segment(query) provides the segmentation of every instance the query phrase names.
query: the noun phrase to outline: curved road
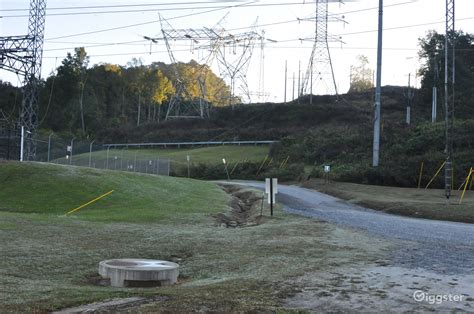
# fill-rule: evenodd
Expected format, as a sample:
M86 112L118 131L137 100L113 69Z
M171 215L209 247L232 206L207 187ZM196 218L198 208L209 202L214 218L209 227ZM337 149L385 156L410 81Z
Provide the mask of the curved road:
M392 261L395 265L412 268L418 267L444 274L474 274L474 224L470 224L422 219L397 216L364 208L316 191L294 186L278 185L277 201L283 204L286 211L292 213L320 219L332 223L361 230L400 242L399 246L392 254ZM264 190L264 183L246 182L242 184Z

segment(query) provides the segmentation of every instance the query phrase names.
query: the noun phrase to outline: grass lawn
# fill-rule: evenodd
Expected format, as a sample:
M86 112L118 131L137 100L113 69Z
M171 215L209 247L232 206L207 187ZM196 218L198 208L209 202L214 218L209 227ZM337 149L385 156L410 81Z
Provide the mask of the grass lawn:
M163 158L169 158L174 166L187 165L187 156L190 156L190 162L196 164L200 163L213 164L222 164L222 158L225 158L229 163L234 162L247 160L256 162L261 161L269 154L269 146L265 145L257 146L248 146L226 145L224 146L219 146L192 148L184 148L178 149L174 148L150 149L110 149L108 154L109 158L110 167L112 167L111 162L116 157L120 162L120 159L127 160L134 160L135 156L141 160ZM92 160L97 164L103 164L107 158L107 150L92 152ZM89 153L83 153L85 154L73 155L74 164L83 165L88 165L89 159ZM53 161L63 164L69 163L64 157Z
M434 189L399 188L338 182L331 181L328 185L321 180L317 179L313 179L301 184L305 187L312 188L324 193L332 195L366 207L383 211L389 213L423 218L474 223L474 191L466 191L463 201L460 205L459 203L461 191L453 191L451 199L448 204L444 194L444 190Z
M0 168L0 251L2 255L0 262L0 309L7 312L44 312L114 298L141 296L149 299L135 311L187 312L192 311L277 311L285 307L284 299L301 288L302 282L297 278L319 278L318 272L332 271L341 266L363 264L378 260L390 251L389 245L381 240L314 220L285 214L277 209L275 217L266 217L263 224L245 228L221 228L212 214L229 210L229 196L213 183L191 180L60 166L25 163L1 163ZM179 284L169 287L147 288L115 288L96 285L98 262L112 258L144 258L174 260L180 264ZM72 215L63 215L69 210L110 189L115 189L115 193Z
M23 163L12 162L7 164L0 164L0 209L5 211L29 213L62 215L109 191L114 190L112 194L72 214L83 219L98 221L121 221L147 223L154 222L171 217L175 218L180 217L188 219L192 214L201 213L214 213L224 209L228 196L212 183L194 180L115 171L108 171L79 167L70 167L47 164Z

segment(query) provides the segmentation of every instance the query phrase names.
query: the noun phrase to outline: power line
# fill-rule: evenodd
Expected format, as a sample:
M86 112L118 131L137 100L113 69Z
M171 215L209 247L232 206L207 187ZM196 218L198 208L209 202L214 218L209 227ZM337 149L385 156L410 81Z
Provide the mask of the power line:
M60 7L48 7L46 11L57 10L82 9L110 8L131 7L138 7L161 6L179 5L198 4L224 3L244 2L241 0L228 0L224 1L206 1L184 2L158 3L154 3L150 4L151 3L141 4L134 4L112 5L86 6L82 6ZM30 9L24 8L18 8L16 9L0 9L0 12L5 11L27 11Z
M434 21L436 22L431 22L416 24L407 25L391 27L383 28L383 31L399 30L400 29L412 28L431 25L440 24L444 23L444 21ZM343 36L356 35L370 33L377 32L377 30L365 30L361 31L348 33L345 33L335 34L335 36ZM299 38L297 39L292 39L278 40L279 43L283 42L287 42L302 41L307 39L305 38ZM456 19L456 21L458 21L469 20L474 19L474 15L473 17L468 17Z
M99 43L81 46L84 48L95 48L99 47L116 46L132 45L133 46L142 46L146 44L147 40L141 40L137 41L122 42L112 43ZM73 49L78 47L76 46L74 47L69 47L55 48L45 49L42 51L57 51L68 50ZM139 44L140 41L143 44Z
M160 51L151 51L134 52L124 53L102 54L95 55L93 54L88 54L88 56L93 57L115 56L130 55L146 54L146 55L162 53L166 53L168 51L162 50ZM313 48L310 46L274 46L266 45L264 49L308 49ZM342 48L338 46L330 46L331 49L352 50L375 50L377 47L355 47L345 46ZM384 51L418 51L418 48L398 47L383 47ZM104 47L105 46L121 45L123 43L108 43L106 44L100 44L93 46L84 46L84 48ZM78 47L68 47L66 48L60 48L46 49L43 51L53 51L70 50ZM289 42L300 41L300 39L287 39L289 40L277 41L280 43L285 42ZM456 51L474 51L474 48L461 48ZM44 56L44 58L50 59L57 58L61 58L61 56ZM174 50L178 52L183 52L190 51L189 48L184 49L180 49ZM130 43L137 42L146 42L144 41L133 41ZM141 44L133 44L135 45L144 46ZM187 45L182 45L187 47Z
M157 20L148 21L140 23L132 24L111 28L93 31L81 33L66 35L51 38L47 38L47 40L51 40L67 38L75 37L79 36L88 35L105 32L123 29L152 24L160 22ZM172 20L199 15L220 11L220 10L233 8L247 5L256 2L255 1L248 2L241 4L237 5L218 8L201 12L192 13L174 17L168 18L168 20Z
M141 26L155 23L159 22L156 20L151 21L127 25L106 29L82 33L73 34L60 36L56 37L48 38L44 41L49 41L57 39L67 38L94 34L102 32L105 32ZM232 8L257 6L259 5L253 5L254 2L249 2L238 5L219 7L210 11L194 13L170 18L167 20L170 20L202 14L208 13L216 11L223 9ZM255 27L263 27L279 25L291 23L300 22L300 20L296 19L291 19L293 20L288 20L257 25ZM357 10L343 12L339 14L348 14L362 12L377 9L376 7L371 7ZM386 5L386 7L390 7L414 3L411 1L406 2L396 3L394 4ZM115 6L94 6L97 7L111 7L134 6L143 6L141 5L117 5ZM247 29L250 27L240 27L238 28L229 29L229 31L234 31L238 30ZM215 3L213 2L195 2L198 3ZM63 8L51 8L54 9L68 9L65 7ZM164 4L149 4L152 5L166 5ZM75 7L78 8L90 8L88 7ZM229 1L227 2L239 2L237 1ZM260 4L260 6L265 6L265 4ZM10 16L3 16L4 18ZM286 5L284 4L277 4L280 5ZM222 3L226 3L227 1L225 1ZM296 4L295 2L290 4ZM181 10L184 8L178 8ZM303 3L299 3L300 5Z
M146 41L144 40L134 41L119 43L96 43L98 44L91 43L91 46L82 46L85 48L91 48L111 46L128 45L139 46L143 46ZM88 55L91 57L116 56L125 55L150 54L164 53L167 51L146 51L140 52L120 53L108 54L92 55ZM310 49L310 46L268 46L268 45L264 48L269 49ZM420 49L416 48L387 47L382 48L387 51L409 51L411 50L416 51ZM344 46L341 50L372 50L377 49L374 47L356 47ZM55 51L70 50L78 47L76 46L74 47L44 49L44 51ZM398 27L383 29L386 30L390 30L399 29L417 26L425 26L425 24L417 24L419 25L403 26ZM278 40L278 43L291 42L297 42L302 40L301 38L295 39ZM459 51L473 51L474 49L465 48L463 49L456 49ZM62 56L44 56L44 58L52 59L53 58L59 58ZM357 34L365 33L374 32L373 30L368 30L370 31L357 32ZM189 51L189 48L185 49L175 50L179 52ZM331 45L330 49L336 49L341 47L334 46L333 48ZM474 17L464 18L467 19L474 19ZM68 42L66 43L74 44L74 42ZM346 35L351 35L355 33L345 34ZM137 44L141 42L144 44ZM434 24L439 22L435 22Z
M49 13L45 16L60 16L83 15L111 14L120 13L132 13L155 12L170 11L193 10L200 9L198 10L213 9L228 8L228 6L219 5L217 6L210 6L188 7L165 8L153 9L147 9L125 10L101 11L75 12L57 13ZM282 6L287 6L296 5L300 6L310 4L308 3L303 3L299 2L297 3L289 2L284 3L271 3L263 4L265 3L257 4L249 4L244 7L259 7ZM21 18L26 17L29 15L5 15L1 18ZM236 6L237 8L240 6Z
M395 30L402 29L418 27L444 23L444 21L438 21L434 22L431 22L416 24L401 26L385 28L384 27L383 31ZM355 32L339 34L336 36L342 36L353 35L362 34L366 33L377 32L377 30L367 30L365 31ZM468 17L464 18L456 19L456 21L460 21L474 19L474 17Z

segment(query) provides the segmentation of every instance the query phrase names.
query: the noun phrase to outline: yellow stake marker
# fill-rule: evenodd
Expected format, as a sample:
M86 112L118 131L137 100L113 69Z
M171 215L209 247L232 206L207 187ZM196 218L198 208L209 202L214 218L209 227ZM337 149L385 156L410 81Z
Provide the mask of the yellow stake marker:
M283 166L284 168L287 164L290 157L291 156L287 156L287 157L284 162Z
M232 169L230 173L232 175L237 166L240 162L241 161L237 161L233 168Z
M256 174L258 177L258 175L260 171L264 165L267 159L268 159L268 154L264 159Z
M466 179L465 179L457 190L458 191L460 191L462 189L466 182L469 176L469 174L467 178L466 176Z
M444 161L438 170L433 177L429 182L425 188L426 190L432 182L437 176L441 170L444 166L446 162L447 161Z
M66 215L70 214L81 209L82 208L87 206L108 195L114 192L114 190L112 190L90 201L89 202L82 205L66 213Z
M467 178L465 186L460 199L459 204L461 204L464 197L465 192L468 184L470 180L469 179L471 178L473 171L471 166L469 174Z
M421 186L421 184L423 169L424 163L422 160L421 165L419 176L418 187L418 190Z
M472 190L472 180L474 179L471 175L471 184L469 186L469 190ZM471 167L471 173L474 173L474 169L473 171Z

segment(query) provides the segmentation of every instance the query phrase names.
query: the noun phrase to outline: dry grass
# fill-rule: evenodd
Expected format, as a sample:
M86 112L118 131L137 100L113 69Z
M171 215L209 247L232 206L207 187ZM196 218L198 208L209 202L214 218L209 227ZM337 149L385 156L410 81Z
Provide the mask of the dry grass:
M191 311L206 310L225 311L274 310L282 307L281 299L294 291L293 279L308 272L325 271L339 266L372 261L384 254L380 249L384 244L354 232L339 229L327 224L278 212L264 224L246 228L220 228L209 214L203 214L198 223L173 222L145 224L119 223L106 224L54 216L0 212L0 218L2 222L0 251L5 252L0 262L0 283L5 293L0 295L0 307L7 311L22 312L53 310L111 298L136 295L149 297L164 296L166 301L152 302L142 306L148 311ZM172 287L144 289L120 289L97 286L91 283L90 278L95 278L99 261L111 258L123 258L127 257L177 260L181 266L181 284Z
M254 220L257 208L256 204L235 203L249 208L248 212L235 213L230 210L231 198L213 183L137 174L33 164L14 164L4 164L0 170L0 180L10 184L0 187L0 206L9 210L0 211L0 251L2 255L0 262L0 310L7 312L45 312L115 298L142 296L147 298L140 310L181 312L198 311L274 311L284 308L283 300L300 288L295 280L308 273L329 272L335 268L350 265L370 263L386 254L387 242L352 231L340 229L322 222L286 214L277 207L275 216L257 220L265 223L243 228L225 228L216 217L219 212L244 226L246 221ZM171 287L155 288L114 288L97 285L97 271L99 261L114 258L145 258L171 260L180 263L180 284ZM76 215L64 216L62 209L71 207L67 202L78 203L86 193L115 187L120 192L94 207L88 208ZM233 194L261 203L260 196L247 191Z

